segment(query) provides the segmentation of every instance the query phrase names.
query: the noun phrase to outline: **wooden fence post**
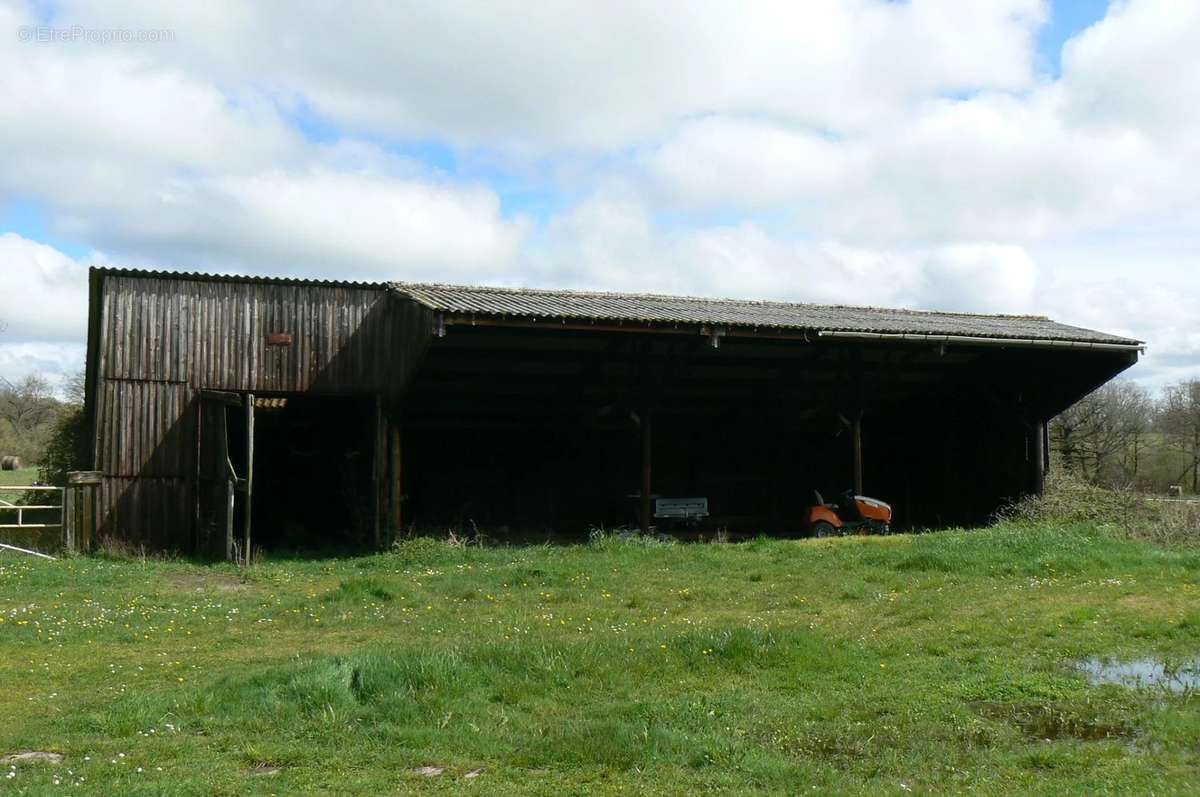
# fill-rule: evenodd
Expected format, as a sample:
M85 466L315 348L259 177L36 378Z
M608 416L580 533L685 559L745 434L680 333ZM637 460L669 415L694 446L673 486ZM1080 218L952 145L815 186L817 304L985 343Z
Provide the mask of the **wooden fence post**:
M80 471L67 473L67 483L63 495L62 523L65 549L71 552L86 553L90 551L95 533L95 526L98 516L97 505L98 495L102 481L102 474L97 471Z

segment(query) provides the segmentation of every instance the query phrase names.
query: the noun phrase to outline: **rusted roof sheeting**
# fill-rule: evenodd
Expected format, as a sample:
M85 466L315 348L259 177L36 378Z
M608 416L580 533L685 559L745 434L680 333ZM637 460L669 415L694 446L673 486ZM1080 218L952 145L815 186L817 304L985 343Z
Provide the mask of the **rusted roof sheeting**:
M394 283L395 290L436 311L467 316L629 323L674 324L894 334L919 334L1137 345L1140 341L1062 324L1041 316L989 315L779 302L600 292L541 290L433 284Z

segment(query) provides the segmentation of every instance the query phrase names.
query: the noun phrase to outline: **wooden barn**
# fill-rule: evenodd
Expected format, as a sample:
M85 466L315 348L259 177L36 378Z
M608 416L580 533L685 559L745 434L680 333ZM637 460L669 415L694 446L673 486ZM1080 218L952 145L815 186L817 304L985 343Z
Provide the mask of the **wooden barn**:
M103 475L98 532L151 546L233 558L253 546L278 549L382 546L400 530L480 529L494 537L522 539L585 534L590 528L654 524L652 496L704 500L709 526L750 533L798 534L814 489L831 492L850 487L894 504L899 528L981 522L1006 500L1041 490L1046 466L1045 421L1138 360L1141 342L1028 316L979 315L648 295L393 283L376 284L97 269L91 272L86 406L93 432L95 469Z

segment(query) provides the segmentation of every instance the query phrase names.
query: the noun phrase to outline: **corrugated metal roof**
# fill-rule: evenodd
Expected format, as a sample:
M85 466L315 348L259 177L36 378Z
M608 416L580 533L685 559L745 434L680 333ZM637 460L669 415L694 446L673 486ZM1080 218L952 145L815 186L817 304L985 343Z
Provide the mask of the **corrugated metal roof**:
M376 289L390 288L432 309L453 314L494 317L676 325L707 325L749 328L879 334L915 334L1047 340L1069 342L1138 345L1141 341L1059 323L1043 316L976 314L770 301L588 291L531 289L402 282L380 283L279 277L247 276L106 267L92 267L96 275L163 279Z
M330 287L343 287L384 290L391 287L391 283L303 278L222 274L113 267L93 266L90 271L99 276L111 276L150 279L167 279L200 282L234 282L250 284L263 284Z
M1140 341L1058 323L1043 316L976 314L732 299L560 290L544 290L413 283L394 283L395 290L436 311L482 317L506 317L662 324L678 324L890 334L919 334L1137 345Z

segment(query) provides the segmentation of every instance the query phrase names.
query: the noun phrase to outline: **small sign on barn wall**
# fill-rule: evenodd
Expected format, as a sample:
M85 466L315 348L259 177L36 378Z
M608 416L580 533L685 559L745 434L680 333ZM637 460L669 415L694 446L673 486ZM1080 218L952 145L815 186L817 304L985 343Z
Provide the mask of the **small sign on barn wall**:
M291 333L279 332L269 333L267 337L267 344L270 346L286 346L291 345L293 341L293 337Z

